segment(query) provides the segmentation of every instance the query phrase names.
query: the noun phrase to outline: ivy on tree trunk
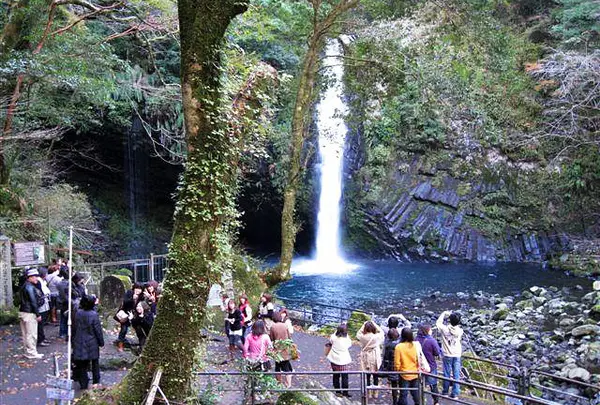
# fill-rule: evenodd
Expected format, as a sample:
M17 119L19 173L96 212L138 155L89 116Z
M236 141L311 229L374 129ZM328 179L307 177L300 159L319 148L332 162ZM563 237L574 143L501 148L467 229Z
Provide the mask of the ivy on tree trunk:
M222 108L221 82L221 46L226 29L233 18L247 9L249 1L231 0L178 0L181 43L182 94L188 150L188 156L183 174L178 187L173 236L169 249L169 269L155 322L142 354L120 387L119 403L139 403L149 388L154 371L160 367L164 370L160 385L169 400L183 400L189 396L196 350L201 338L201 330L209 288L214 283L220 281L221 270L228 265L229 228L235 216L235 183L238 146L236 138L228 132L227 120Z

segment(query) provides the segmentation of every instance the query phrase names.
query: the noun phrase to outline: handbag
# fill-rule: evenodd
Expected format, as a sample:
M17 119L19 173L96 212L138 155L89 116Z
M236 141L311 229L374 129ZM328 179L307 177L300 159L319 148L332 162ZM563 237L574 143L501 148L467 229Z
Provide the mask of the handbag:
M424 373L430 373L431 369L429 364L426 358L423 353L421 345L417 343L416 349L417 353L417 361L419 372Z
M330 352L332 347L332 343L330 342L326 342L324 348L324 354L326 358L328 356Z
M129 314L125 311L121 309L115 314L114 318L116 321L122 324L125 323L130 320L130 314Z
M300 357L300 352L298 349L298 348L297 344L293 343L290 347L290 356L291 360L298 360Z

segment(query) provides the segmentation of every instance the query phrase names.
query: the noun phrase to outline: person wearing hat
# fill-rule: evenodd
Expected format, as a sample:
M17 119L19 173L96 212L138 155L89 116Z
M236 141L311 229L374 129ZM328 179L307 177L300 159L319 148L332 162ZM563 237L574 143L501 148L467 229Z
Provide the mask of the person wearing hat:
M25 357L31 359L39 359L43 357L43 354L38 353L36 344L38 335L38 324L42 319L39 312L39 304L37 290L35 286L38 282L39 273L36 268L27 268L25 274L26 280L20 292L21 303L19 309L19 314L20 324L25 352Z

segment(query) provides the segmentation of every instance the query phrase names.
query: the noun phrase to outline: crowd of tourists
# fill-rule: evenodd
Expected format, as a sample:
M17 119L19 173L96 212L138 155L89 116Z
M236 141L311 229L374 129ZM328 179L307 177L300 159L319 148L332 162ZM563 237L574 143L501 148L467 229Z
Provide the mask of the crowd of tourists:
M49 323L59 327L59 338L67 342L68 336L68 322L70 317L72 326L72 359L73 379L79 382L81 389L87 389L89 382L88 372L91 366L93 384L97 385L100 381L99 354L100 348L105 345L100 320L95 308L98 303L98 299L86 290L83 277L77 273L69 279L69 272L68 263L56 258L51 266L38 268L29 267L25 269L19 293L20 297L19 316L25 354L28 359L42 359L44 354L38 353L37 348L50 345L50 341L46 337L44 329ZM69 284L71 288L71 294L69 297ZM69 300L72 306L69 312Z
M241 294L237 302L226 294L222 295L222 309L225 313L225 332L228 338L230 359L234 359L237 350L245 360L247 368L254 371L267 371L272 368L271 359L275 360L275 372L293 372L291 360L296 360L298 356L297 346L293 343L292 336L294 329L288 315L287 309L283 307L276 311L270 294L264 292L260 298L256 319L254 319L252 308L245 294ZM287 387L291 387L291 375L277 375L277 380Z
M366 321L355 335L361 347L359 358L360 369L368 373L366 377L370 397L376 398L378 394L379 378L387 378L392 389L392 405L406 405L410 392L414 405L420 405L418 386L418 374L422 372L426 373L426 384L432 394L434 405L439 404L438 385L435 375L438 375L437 359L441 358L444 377L456 380L460 378L462 349L461 342L463 331L461 327L459 314L446 311L439 316L436 324L442 344L441 350L437 341L432 335L432 326L428 324L420 324L416 338L410 324L402 315L388 317L385 327L381 327L374 321ZM352 360L349 349L353 345L345 323L341 324L331 336L326 344L326 355L334 372L333 385L338 395L350 397L347 372L352 370ZM460 395L460 383L443 380L441 394L456 398Z
M432 394L434 404L439 405L438 374L438 363L441 359L441 370L446 378L460 380L462 348L461 342L463 333L459 314L445 311L437 319L436 325L442 348L432 334L432 324L420 324L416 336L410 322L401 314L390 315L381 327L373 320L366 321L357 332L356 338L361 348L358 360L359 369L367 373L366 378L370 397L377 398L381 389L379 385L380 379L387 379L391 388L393 405L407 405L409 393L415 405L420 405L418 386L418 373L427 373L425 383ZM275 360L275 372L285 372L275 377L286 386L291 387L291 374L284 373L294 371L290 360L298 358L298 350L292 339L294 330L286 308L276 308L269 293L262 293L255 318L246 294L241 294L237 302L226 294L222 295L222 309L225 314L225 332L228 337L230 359L239 351L246 362L247 367L252 370L267 371L271 369L271 360ZM333 386L337 396L350 397L349 384L349 373L355 369L350 351L352 341L346 324L340 324L325 344L325 354L333 372ZM441 394L456 399L460 393L459 383L443 380Z
M81 389L88 388L89 380L88 371L92 371L92 384L97 385L100 381L99 355L100 347L104 347L104 338L100 319L96 309L99 302L96 296L88 294L82 274L76 273L69 280L69 271L68 262L60 259L54 259L50 267L26 267L20 283L20 295L19 316L25 357L29 359L42 359L44 354L38 352L39 347L49 346L51 342L46 337L45 326L53 324L59 328L59 339L67 343L69 317L71 321L72 365L73 379L79 382ZM134 329L138 338L139 348L143 347L154 321L159 295L158 283L153 281L144 284L134 283L131 289L126 292L123 303L114 318L121 325L116 345L121 352L127 340L126 336L130 326ZM69 284L72 292L69 297Z

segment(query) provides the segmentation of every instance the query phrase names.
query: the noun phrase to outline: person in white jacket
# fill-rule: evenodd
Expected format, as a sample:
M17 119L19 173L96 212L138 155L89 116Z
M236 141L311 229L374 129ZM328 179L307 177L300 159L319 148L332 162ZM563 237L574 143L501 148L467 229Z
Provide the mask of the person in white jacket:
M381 348L384 341L384 333L380 327L375 322L367 321L362 326L357 333L357 339L361 345L360 362L361 370L373 373L373 385L378 387L378 378L377 374L382 362L382 355ZM369 390L369 396L376 398L378 397L378 391ZM371 374L366 375L367 386L371 387Z
M437 320L436 325L440 333L442 342L443 362L443 371L444 377L459 380L460 376L461 366L462 346L461 342L463 334L463 329L459 326L460 322L460 315L449 311L444 311ZM460 383L453 383L451 398L457 398L460 393ZM448 395L450 385L449 381L444 380L443 385L442 395ZM448 317L449 325L444 322L446 317Z
M329 353L327 355L327 359L331 364L332 371L334 371L333 378L333 384L337 395L348 397L352 397L348 391L348 374L339 372L342 372L351 370L350 364L352 361L349 350L352 345L352 341L348 336L346 324L340 324L335 333L331 335L328 344L330 347ZM340 377L341 379L341 386L340 383Z

